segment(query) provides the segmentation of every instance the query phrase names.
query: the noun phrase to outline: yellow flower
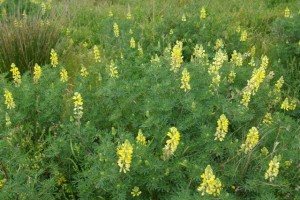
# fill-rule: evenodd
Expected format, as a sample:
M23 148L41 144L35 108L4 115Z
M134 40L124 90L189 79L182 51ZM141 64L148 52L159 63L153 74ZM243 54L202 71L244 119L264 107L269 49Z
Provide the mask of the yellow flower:
M296 100L294 99L285 98L285 99L281 105L281 109L288 111L289 110L294 110L296 107Z
M246 30L242 31L240 38L240 41L245 42L247 39L248 35Z
M163 149L163 156L164 160L166 160L170 158L174 153L176 150L180 140L180 134L177 129L178 128L172 127L171 127L169 132L166 134L171 138L165 142L167 143Z
M113 13L110 9L108 16L111 17L113 16Z
M286 160L285 163L285 165L287 168L290 167L292 162L290 160Z
M143 134L141 129L139 129L138 134L136 138L136 142L139 144L146 145L146 139L144 135Z
M276 155L270 162L269 165L269 167L265 174L265 179L269 179L270 182L272 182L277 176L279 172L279 166L280 164Z
M139 187L135 186L132 190L131 193L133 197L139 196L142 192L140 191Z
M109 67L110 75L110 77L114 78L118 78L119 74L118 72L118 68L116 67L114 62L112 60L111 63Z
M16 87L20 86L21 82L21 75L19 70L13 62L11 65L11 69L10 71L12 72L12 76L15 84L15 86L18 86Z
M89 44L85 41L82 45L84 48L87 48Z
M265 55L264 54L261 58L261 63L260 67L264 68L265 69L266 69L269 63L269 60L267 56Z
M246 107L248 107L248 105L250 101L251 97L251 93L249 92L243 92L243 94L242 99L240 103Z
M58 64L58 58L57 54L54 49L51 49L50 57L51 63L51 65L55 68Z
M281 105L281 109L286 110L288 111L289 109L289 102L288 98L285 98L285 99Z
M60 80L63 82L67 82L68 80L68 71L67 73L66 69L63 68L60 73Z
M236 73L234 71L230 71L230 74L228 76L228 82L230 83L234 83L235 77L236 77Z
M113 28L115 37L119 37L119 28L117 24L118 23L114 23Z
M263 122L264 124L268 124L268 125L272 124L272 118L271 113L267 113L264 117Z
M181 82L181 87L179 88L184 89L185 92L188 92L186 91L191 89L191 87L189 83L190 79L190 75L186 68L185 68L182 73Z
M184 13L182 16L182 21L185 22L186 21L186 17Z
M86 77L90 74L89 73L86 68L82 65L81 64L81 68L80 73L82 77Z
M217 39L215 44L214 49L216 50L224 48L224 43L222 39Z
M204 50L202 45L199 46L197 43L196 46L195 46L193 55L198 59L204 58L206 55L205 50Z
M241 104L247 107L251 97L251 94L255 95L258 90L258 89L260 85L263 81L265 77L265 69L262 65L259 69L255 69L253 70L251 79L249 80L247 85L243 90L243 98L241 102Z
M118 147L117 152L118 158L118 164L120 168L120 172L122 172L127 173L125 172L130 171L131 161L132 160L133 148L129 141L127 140L125 140L125 141L122 145Z
M15 108L15 105L13 97L11 92L6 89L5 90L5 95L4 93L5 101L6 102L4 102L7 107L7 109L11 109Z
M180 68L183 61L182 50L183 43L180 41L176 41L176 45L173 48L171 56L171 71L177 72Z
M34 67L34 69L33 76L34 74L33 79L34 83L37 83L41 76L42 72L42 70L40 66L36 63Z
M135 48L136 46L135 41L133 37L131 37L130 44L130 48Z
M200 19L205 19L207 17L206 10L204 7L202 7L200 13Z
M99 48L95 45L93 48L94 56L96 64L97 62L100 63L101 61L100 53Z
M170 30L169 34L172 35L173 35L174 31L173 33L173 29L170 29ZM300 40L299 42L299 47L300 45Z
M234 50L231 56L231 58L230 62L234 64L234 66L242 66L243 62L243 58L241 53L237 53L237 52L238 51Z
M286 7L286 9L284 11L284 17L289 18L291 17L290 11L288 7Z
M256 65L254 57L251 57L251 59L249 63L248 64L253 67L257 66Z
M217 127L215 135L215 140L223 141L225 137L228 132L229 121L223 113L218 120L217 123L218 126Z
M284 83L284 79L282 75L277 81L275 85L274 92L275 93L279 94L281 91L281 89Z
M222 189L222 185L219 179L218 178L216 179L212 169L210 165L208 165L205 170L205 172L201 175L202 181L202 182L198 188L197 189L203 196L205 193L215 196L219 196Z
M267 148L265 147L264 146L261 150L261 153L266 156L270 153L269 152Z
M245 143L241 145L241 150L246 154L252 150L257 144L259 140L259 133L256 127L252 127L249 131L249 134L248 132L247 137Z
M72 97L74 105L74 109L73 110L74 114L74 118L78 120L78 122L81 118L83 114L83 103L81 94L77 92L75 92L73 97Z

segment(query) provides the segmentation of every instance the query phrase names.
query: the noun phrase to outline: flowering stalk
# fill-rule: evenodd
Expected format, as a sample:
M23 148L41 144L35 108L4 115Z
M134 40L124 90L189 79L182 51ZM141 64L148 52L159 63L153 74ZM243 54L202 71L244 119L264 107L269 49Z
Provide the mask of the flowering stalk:
M184 89L185 93L186 92L189 90L191 90L191 87L189 83L190 79L190 75L186 68L185 68L182 73L181 82L181 87L179 88Z
M73 111L74 113L74 117L77 121L78 124L80 124L80 119L82 118L83 112L83 103L82 98L80 93L76 92L75 91L73 98L72 98L74 102L72 103L74 103L74 107Z
M5 102L4 102L7 107L7 109L11 109L15 108L15 105L13 97L11 92L6 89L5 90L4 96L5 98Z
M33 78L33 82L36 83L37 83L41 76L42 72L42 70L40 66L36 63L34 67L34 69L33 76L34 74Z
M125 173L130 170L131 163L133 151L133 147L128 140L124 140L126 141L117 149L117 154L119 159L118 160L118 164L120 168L120 172L124 172Z
M197 189L203 196L205 193L215 196L219 196L222 189L222 185L219 179L218 178L216 179L212 169L210 165L208 165L205 170L205 172L201 175L202 181L202 182L198 188Z
M144 135L143 134L141 129L139 129L138 134L136 138L136 142L139 144L144 145L146 145L147 141L146 143L146 139Z
M215 135L215 140L223 141L225 137L228 132L228 129L229 121L223 113L218 120L217 123L218 124Z
M249 131L249 134L248 132L247 137L245 143L241 145L241 150L246 154L250 152L257 144L259 140L259 133L256 127L252 127Z
M269 179L270 182L272 182L277 176L279 172L279 166L280 164L276 155L270 162L269 165L269 167L265 174L265 179Z
M50 57L51 63L51 65L55 68L58 64L58 58L57 54L54 49L51 49Z
M165 142L167 143L163 149L163 158L164 160L168 160L174 153L176 150L180 140L180 134L177 129L178 128L172 127L171 127L169 132L166 134L171 138Z
M171 55L171 71L177 72L180 68L183 61L182 50L183 43L180 41L176 41L176 45L173 48Z
M13 80L16 87L20 86L21 82L21 75L19 70L13 62L11 65L11 70L10 70L12 73Z
M96 62L100 63L101 61L100 53L99 48L95 45L93 48L93 50L95 61Z
M66 69L63 68L60 73L60 80L63 82L67 82L68 80L68 71L67 73Z

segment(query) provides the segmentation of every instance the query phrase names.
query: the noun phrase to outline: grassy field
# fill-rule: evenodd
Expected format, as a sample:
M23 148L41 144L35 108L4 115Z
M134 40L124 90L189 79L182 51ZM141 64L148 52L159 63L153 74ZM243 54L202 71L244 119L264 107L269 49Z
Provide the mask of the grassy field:
M57 0L0 0L0 128L0 199L8 200L31 199L150 199L192 200L197 199L243 200L247 199L276 200L300 200L300 3L296 0L254 0L250 1L234 0L204 0L200 1L188 0L83 0L79 1Z

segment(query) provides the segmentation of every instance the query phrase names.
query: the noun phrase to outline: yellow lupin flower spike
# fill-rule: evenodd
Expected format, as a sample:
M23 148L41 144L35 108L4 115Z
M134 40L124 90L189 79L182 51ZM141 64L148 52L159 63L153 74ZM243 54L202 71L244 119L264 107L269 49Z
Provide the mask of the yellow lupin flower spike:
M207 15L206 12L206 11L204 7L202 7L200 13L200 19L205 19Z
M81 66L80 74L82 77L86 77L90 74L89 73L86 68L87 67L84 67L83 63Z
M248 132L247 137L245 143L241 145L241 150L246 154L250 152L257 144L259 140L259 133L256 127L252 127L249 131L249 134Z
M215 140L223 141L225 137L228 132L229 121L223 113L218 120L217 123L218 124L215 135Z
M267 124L268 125L272 124L272 120L273 122L272 118L271 113L266 113L266 115L265 115L263 120L263 124Z
M100 53L99 49L95 44L93 48L94 58L96 63L100 63L101 61Z
M246 30L242 31L240 38L240 41L245 42L247 39L248 35Z
M117 23L114 23L113 28L115 37L119 37L119 28Z
M4 96L5 98L5 102L4 102L7 107L7 109L11 109L15 108L16 105L15 105L13 97L11 92L6 89L5 90Z
M68 74L67 70L63 68L60 73L60 80L63 82L67 82L68 80Z
M279 172L279 166L280 164L276 155L270 162L269 165L269 167L265 174L265 179L269 179L270 182L272 182L277 176Z
M132 189L131 194L133 197L137 197L142 193L139 188L139 187L136 186Z
M138 134L136 138L136 142L139 144L146 145L147 141L146 143L146 139L144 135L143 134L141 129L139 129Z
M173 48L171 56L171 71L177 72L180 68L183 61L182 51L183 43L180 41L176 41L176 45Z
M58 64L58 58L57 54L54 49L51 49L50 57L51 63L51 65L55 68Z
M181 87L179 88L184 89L185 92L188 92L186 91L191 90L191 87L189 83L190 79L190 75L186 68L184 68L184 70L182 72L181 83Z
M171 138L165 142L167 143L163 149L163 158L164 160L168 160L175 152L179 143L180 139L180 134L177 129L178 128L172 127L171 127L169 132L166 134Z
M112 60L111 63L109 67L110 77L113 78L118 78L119 74L118 72L118 68L116 67L114 62Z
M221 182L218 178L216 179L212 169L210 165L208 165L205 170L205 172L201 175L202 181L202 182L198 188L197 189L203 196L205 193L215 196L219 196L222 189L222 185Z
M82 118L83 112L83 102L81 94L77 92L75 92L73 97L72 100L73 98L74 108L73 110L74 114L74 118L77 120L78 124L81 118Z
M124 172L125 173L130 170L131 163L133 151L133 147L128 140L124 140L126 141L117 149L117 154L119 159L118 160L118 164L120 168L120 172Z
M288 111L290 110L294 110L296 107L296 100L294 99L284 98L286 99L282 102L281 107L281 109Z
M284 17L286 18L290 18L291 16L290 11L288 7L286 7L286 9L284 11Z
M135 41L133 37L131 37L130 44L130 48L134 48L133 49L137 46L136 45Z
M21 75L19 70L13 62L11 65L11 70L10 70L12 73L12 75L15 86L18 86L16 87L20 86L21 82Z
M34 69L33 76L34 74L33 79L34 83L37 83L40 78L42 74L42 70L40 66L36 63L34 67Z

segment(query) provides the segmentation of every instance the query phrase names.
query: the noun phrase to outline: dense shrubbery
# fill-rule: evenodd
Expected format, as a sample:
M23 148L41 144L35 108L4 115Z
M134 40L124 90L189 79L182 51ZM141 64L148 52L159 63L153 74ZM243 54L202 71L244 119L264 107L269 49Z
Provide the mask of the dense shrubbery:
M281 27L288 39L292 35L298 37L292 27L297 25L298 14L291 18L278 17L267 29L273 31L271 36L281 49L295 48L296 52L292 51L279 62L280 54L272 50L272 46L263 54L264 48L259 46L250 27L226 25L226 20L215 22L220 17L207 7L189 2L185 4L188 10L179 16L168 15L158 20L156 25L135 16L134 9L128 9L121 15L113 11L123 9L117 6L102 9L108 12L97 15L98 8L85 7L77 13L69 27L64 28L64 41L72 41L64 48L43 52L50 61L41 67L37 64L31 63L32 72L27 71L21 77L18 66L13 66L0 76L1 91L0 100L0 199L164 199L299 199L299 144L300 140L299 101L294 89L294 76L285 77L292 69L282 70L282 62L290 63L290 57L296 58L300 45L296 46L297 39L288 44L276 39ZM196 6L199 13L196 18L192 13ZM182 6L180 1L174 8ZM294 66L299 68L298 61ZM12 80L7 79L9 73Z

